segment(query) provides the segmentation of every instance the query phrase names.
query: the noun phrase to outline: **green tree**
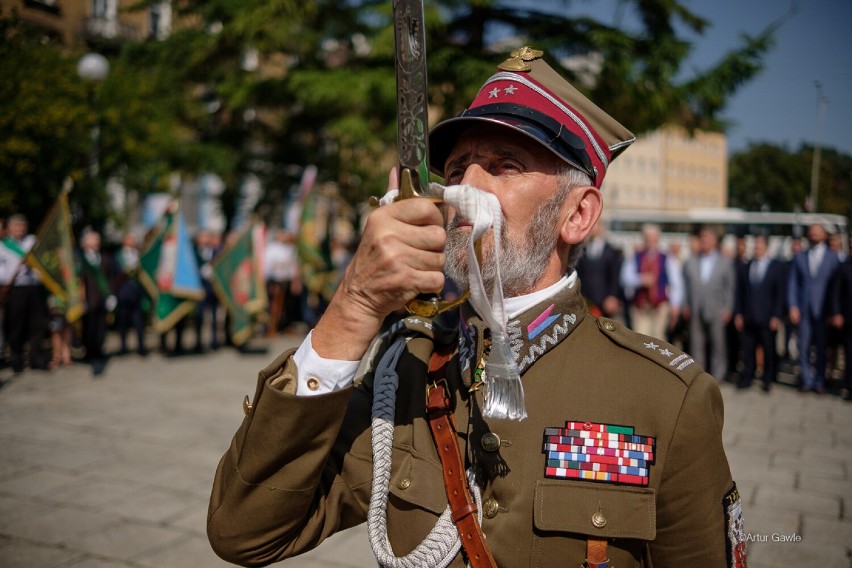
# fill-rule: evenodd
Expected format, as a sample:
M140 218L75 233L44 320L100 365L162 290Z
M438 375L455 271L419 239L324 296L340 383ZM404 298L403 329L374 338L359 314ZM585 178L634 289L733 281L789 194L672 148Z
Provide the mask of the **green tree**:
M729 161L729 196L731 206L753 211L792 211L798 208L804 211L811 187L811 169L813 161L813 146L802 145L795 153L784 147L763 142L750 144L746 150L732 155ZM819 183L818 211L852 216L852 157L826 147L822 152Z
M35 228L61 189L66 176L75 182L70 198L78 230L83 223L101 230L111 212L105 184L111 178L121 180L130 191L144 192L163 188L168 173L175 171L204 172L213 160L200 158L204 154L193 140L194 133L183 128L188 110L180 84L167 69L134 65L124 52L111 54L109 75L101 84L86 84L77 74L76 66L83 52L80 48L66 49L45 40L44 35L12 15L0 19L0 129L5 134L0 139L0 214L24 213Z
M83 84L77 78L74 64L61 56L53 46L43 44L37 35L12 18L0 20L0 130L3 134L0 138L0 216L18 212L26 214L32 224L38 223L61 188L63 180L68 175L79 178L84 175L91 146L90 131L86 124L92 119Z
M264 182L266 205L278 206L307 164L317 165L323 179L337 182L348 201L358 201L383 189L388 168L395 162L395 92L392 2L385 0L174 0L175 30L167 40L121 44L111 58L113 68L106 82L97 88L97 105L88 104L87 90L72 69L80 53L63 55L52 45L38 47L21 32L5 33L0 70L4 78L0 111L15 136L6 141L0 161L4 199L16 205L35 191L55 193L67 174L79 183L74 195L88 215L105 216L103 182L110 176L120 176L131 190L145 192L170 172L217 172L226 184L223 207L228 218L233 214L242 180L253 174ZM706 128L724 128L718 117L728 97L760 70L761 57L772 44L772 28L756 37L748 37L713 68L682 79L691 46L684 34L702 32L709 24L675 0L620 0L612 23L579 16L566 0L553 0L530 6L505 0L436 0L425 2L432 121L455 114L462 109L510 48L526 43L545 50L550 61L585 92L638 133L669 123ZM99 124L100 175L94 180L85 178L92 127ZM134 9L145 7L155 0L141 0ZM576 67L578 61L591 64L591 70Z
M240 178L250 172L265 180L269 196L276 201L306 163L316 164L326 178L337 182L352 202L382 189L387 169L394 162L395 122L392 3L386 0L337 1L249 0L244 2L181 0L173 4L182 21L198 23L178 30L166 42L146 44L147 57L158 65L176 69L188 91L211 102L215 111L196 127L204 139L236 151L235 170L225 175L228 201L235 199ZM572 56L600 62L592 75L564 67L560 69L593 98L640 133L667 123L713 129L724 128L718 117L728 97L760 70L761 57L772 45L772 27L758 37L748 37L713 68L680 80L691 46L678 30L699 34L710 24L673 0L626 0L618 4L622 17L638 24L624 27L575 15L569 2L555 0L537 7L517 7L513 2L440 0L426 3L432 119L449 116L462 109L507 50L494 44L513 36L513 47L525 42L546 50L550 60L570 62ZM260 61L256 69L245 66L247 53Z

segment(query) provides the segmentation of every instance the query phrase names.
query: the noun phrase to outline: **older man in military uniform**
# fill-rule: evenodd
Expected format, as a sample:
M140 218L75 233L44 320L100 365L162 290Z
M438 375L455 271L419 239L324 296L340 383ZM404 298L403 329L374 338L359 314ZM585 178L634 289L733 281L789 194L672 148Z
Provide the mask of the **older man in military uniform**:
M502 277L511 348L525 391L525 421L489 418L483 396L496 380L488 371L495 335L485 322L489 316L463 304L458 327L447 331L428 319L410 318L373 342L385 317L422 292L441 290L444 269L464 289L471 259L464 251L475 221L453 214L445 231L441 211L428 199L397 201L378 208L369 216L361 243L326 314L298 350L284 353L260 374L253 400L245 400L246 417L219 465L209 508L208 535L218 555L246 566L267 564L311 550L333 533L366 521L374 551L385 566L595 566L714 567L746 565L740 501L722 448L722 402L716 382L687 355L655 338L638 335L611 320L588 315L572 265L602 210L600 186L609 163L634 140L632 134L568 84L531 49L514 52L461 116L441 123L430 134L431 164L450 186L468 186L497 197L503 216L503 233L485 234L481 258L486 288ZM505 247L495 268L497 240ZM468 474L460 486L457 462ZM436 390L445 398L433 405Z

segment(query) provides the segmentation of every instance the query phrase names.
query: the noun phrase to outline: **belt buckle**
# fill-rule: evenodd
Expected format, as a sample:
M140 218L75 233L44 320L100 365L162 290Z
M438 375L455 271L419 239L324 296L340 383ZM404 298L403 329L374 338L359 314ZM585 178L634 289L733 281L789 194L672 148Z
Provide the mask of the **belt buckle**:
M441 384L443 384L444 390L444 406L448 408L449 406L448 394L449 392L449 386L446 378L441 378L427 382L426 389L426 397L427 409L429 406L429 402L430 396L432 391L437 388Z

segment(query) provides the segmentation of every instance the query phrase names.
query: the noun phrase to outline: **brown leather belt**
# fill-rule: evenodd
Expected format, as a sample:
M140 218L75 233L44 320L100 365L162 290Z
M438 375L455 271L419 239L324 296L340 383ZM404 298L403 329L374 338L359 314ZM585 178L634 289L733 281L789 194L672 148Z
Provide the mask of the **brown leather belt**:
M587 540L587 545L586 560L584 564L584 568L607 568L609 563L607 552L608 541L605 539L600 539L589 537Z
M461 541L471 566L475 568L496 568L496 564L485 542L485 538L477 519L477 509L469 491L464 468L458 443L457 434L446 386L446 367L452 356L453 350L450 346L437 348L430 359L428 377L430 382L427 387L427 416L442 466L445 486L453 520L461 537Z

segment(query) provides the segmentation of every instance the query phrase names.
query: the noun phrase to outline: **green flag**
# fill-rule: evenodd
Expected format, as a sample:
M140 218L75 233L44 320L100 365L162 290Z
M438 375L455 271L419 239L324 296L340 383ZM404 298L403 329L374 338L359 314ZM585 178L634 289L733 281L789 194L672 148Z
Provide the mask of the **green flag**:
M75 271L74 250L74 240L70 213L68 203L67 192L63 191L43 222L37 233L37 240L25 258L25 262L39 273L44 284L50 292L59 298L66 308L65 316L68 323L73 323L83 315L84 311L80 283Z
M254 335L255 324L265 321L268 307L263 262L263 255L265 248L265 227L258 223L252 223L235 237L211 263L213 287L220 302L229 313L231 337L234 344L240 346Z
M153 327L157 333L165 333L194 308L196 302L204 298L204 291L201 283L197 261L178 202L176 199L171 203L160 221L150 234L140 256L140 265L139 278L154 302Z
M339 280L339 274L332 261L331 240L333 230L335 201L315 190L304 197L297 240L297 250L302 273L302 279L310 297L321 298L326 302L330 301L337 287Z

